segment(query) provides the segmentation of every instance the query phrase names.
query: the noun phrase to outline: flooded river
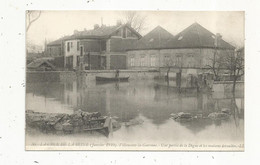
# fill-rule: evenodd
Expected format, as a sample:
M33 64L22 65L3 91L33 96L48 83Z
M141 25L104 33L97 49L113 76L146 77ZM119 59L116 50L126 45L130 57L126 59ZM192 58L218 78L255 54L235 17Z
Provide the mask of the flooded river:
M103 115L108 115L117 116L119 121L123 123L127 122L133 119L140 119L144 121L142 124L127 127L123 124L121 128L113 133L109 138L97 133L85 133L62 135L50 134L46 134L39 132L26 132L26 145L42 145L42 143L64 143L64 145L69 145L66 143L99 142L111 142L133 143L138 142L143 144L152 143L183 143L183 142L196 144L203 143L213 144L217 143L226 144L243 144L244 138L244 106L243 91L237 92L235 97L228 91L217 91L205 93L190 92L178 93L173 87L167 87L164 83L153 80L136 80L124 83L119 83L97 84L94 82L84 82L80 81L45 83L40 82L36 83L26 83L26 109L39 112L52 113L66 113L70 114L79 109L89 112L99 112ZM170 118L172 113L186 112L195 115L201 115L206 116L211 113L226 108L233 110L232 107L236 107L229 120L217 121L208 120L204 119L187 122L179 122Z

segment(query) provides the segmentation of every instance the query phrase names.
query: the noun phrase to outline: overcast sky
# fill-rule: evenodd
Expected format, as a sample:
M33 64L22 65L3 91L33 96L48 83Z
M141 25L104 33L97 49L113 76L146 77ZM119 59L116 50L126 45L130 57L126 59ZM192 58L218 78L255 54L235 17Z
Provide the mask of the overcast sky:
M220 33L223 37L223 39L229 42L234 45L242 46L244 43L244 12L182 12L178 11L174 12L162 11L143 11L139 14L146 16L146 28L141 33L143 36L154 28L159 25L167 30L174 35L175 35L193 23L197 22L210 31L214 33ZM38 45L43 45L46 37L46 41L52 41L61 37L65 35L72 35L74 30L93 29L94 24L101 24L101 18L103 18L103 24L110 25L115 25L118 19L122 18L122 11L43 11L41 16L30 28L27 34L28 40L29 41Z

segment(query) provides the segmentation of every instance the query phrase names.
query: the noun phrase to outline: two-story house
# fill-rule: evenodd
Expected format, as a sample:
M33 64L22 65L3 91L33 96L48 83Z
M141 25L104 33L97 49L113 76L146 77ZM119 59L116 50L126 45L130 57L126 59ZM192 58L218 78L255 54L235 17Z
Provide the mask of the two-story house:
M101 26L95 25L94 29L90 30L78 31L74 31L74 34L68 38L64 42L64 64L66 68L71 69L80 69L84 70L101 69L127 69L126 57L127 59L127 54L126 50L132 47L135 41L141 38L141 35L128 25L121 25L119 24L115 26L107 26L103 25Z

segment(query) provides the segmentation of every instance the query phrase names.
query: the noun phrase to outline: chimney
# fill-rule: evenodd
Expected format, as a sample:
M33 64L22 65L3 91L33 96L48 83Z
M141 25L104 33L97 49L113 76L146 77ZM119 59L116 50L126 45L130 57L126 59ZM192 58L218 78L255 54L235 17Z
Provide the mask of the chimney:
M87 31L86 27L85 29L84 27L84 31Z
M74 30L74 34L77 34L78 32L78 30Z
M99 25L97 24L94 25L94 30L98 29L99 27Z
M220 34L221 33L216 33L214 45L216 46L214 47L218 47L218 41L223 38L222 37Z
M216 37L219 39L222 39L222 37L220 33L216 33Z

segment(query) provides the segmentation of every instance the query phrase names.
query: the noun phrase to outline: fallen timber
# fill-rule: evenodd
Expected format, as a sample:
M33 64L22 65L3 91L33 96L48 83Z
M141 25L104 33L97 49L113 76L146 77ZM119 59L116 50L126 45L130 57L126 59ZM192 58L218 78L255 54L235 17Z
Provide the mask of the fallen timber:
M45 133L62 133L67 134L83 132L90 132L95 131L101 133L106 136L107 136L113 131L118 130L121 126L121 124L111 117L105 116L100 116L102 115L98 112L87 112L80 110L75 111L75 113L71 114L46 113L36 112L27 109L26 114L26 128L33 128Z

